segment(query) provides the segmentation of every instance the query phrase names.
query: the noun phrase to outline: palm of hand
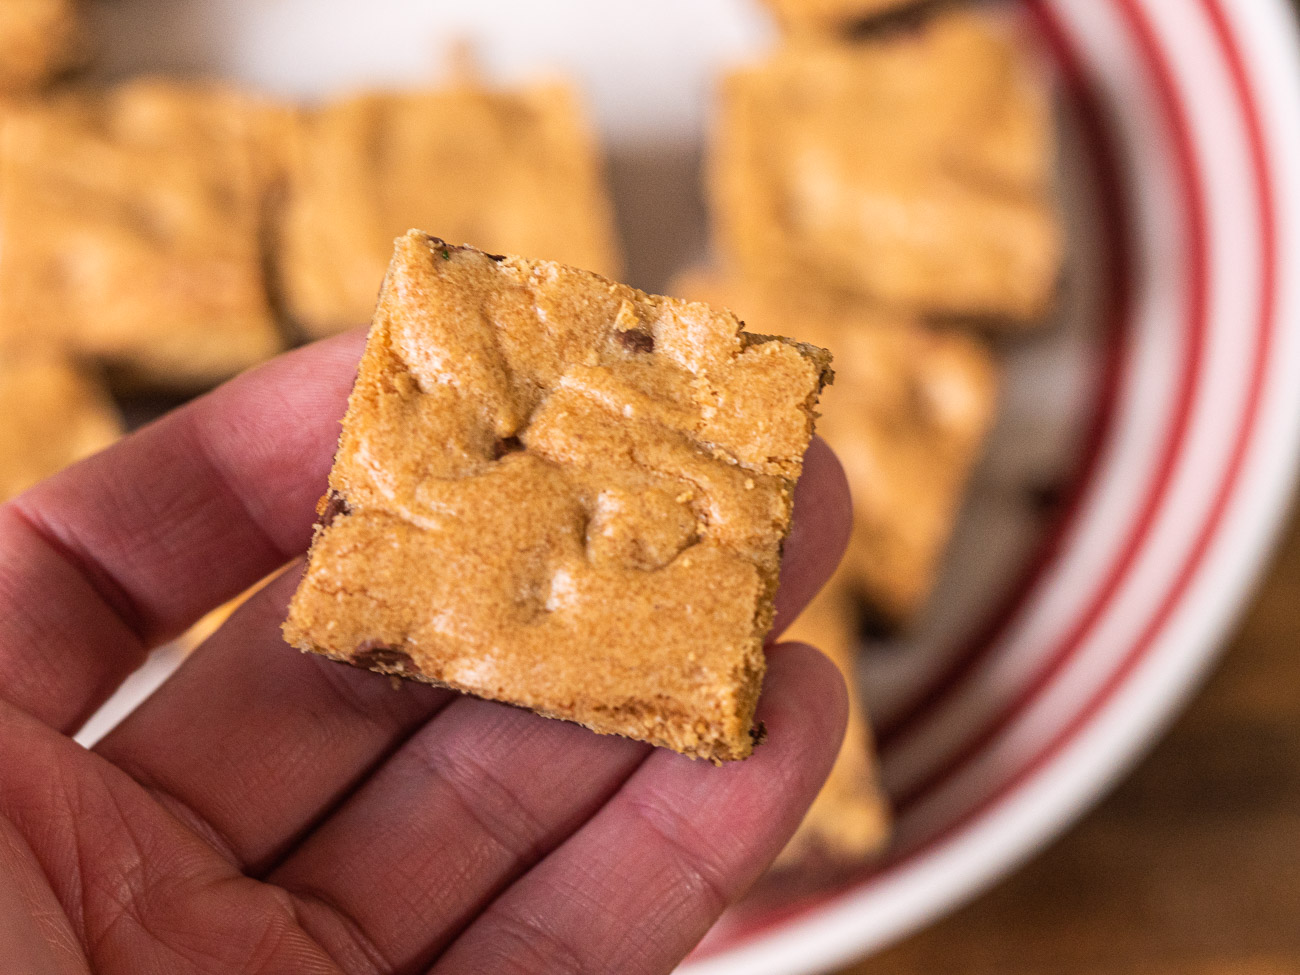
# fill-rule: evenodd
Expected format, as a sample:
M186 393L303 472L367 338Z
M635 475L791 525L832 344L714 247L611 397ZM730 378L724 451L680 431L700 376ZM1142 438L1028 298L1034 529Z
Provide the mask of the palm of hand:
M394 690L384 678L291 652L279 640L278 624L297 573L289 572L258 594L145 705L90 752L68 738L147 652L217 603L302 551L359 346L350 336L296 353L215 393L0 510L0 971L32 973L198 973L669 971L778 852L824 778L843 728L843 690L834 668L815 652L795 645L774 650L762 710L770 741L748 762L719 769L512 709L413 684ZM829 573L843 544L848 505L833 458L821 448L811 453L783 578L779 620L789 622Z

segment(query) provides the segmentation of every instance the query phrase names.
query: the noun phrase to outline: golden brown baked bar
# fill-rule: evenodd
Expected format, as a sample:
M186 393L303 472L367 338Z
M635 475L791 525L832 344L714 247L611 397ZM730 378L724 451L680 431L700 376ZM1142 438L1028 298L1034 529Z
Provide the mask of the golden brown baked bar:
M831 33L842 32L870 18L914 5L918 0L764 0L765 5L770 9L785 30L794 33L809 31L818 31Z
M86 40L76 3L72 0L0 0L0 96L22 94L38 90L52 79L80 63L85 54Z
M1051 188L1052 130L1048 92L1007 31L975 13L957 12L935 17L918 33L853 44L810 40L785 46L765 62L729 75L724 84L720 127L712 165L715 216L724 253L745 274L802 287L812 283L911 312L1025 324L1041 319L1053 301L1061 263L1061 234Z
M888 840L890 815L887 801L878 784L873 739L859 691L855 667L858 645L860 610L854 587L842 568L798 618L782 640L808 643L827 654L838 666L846 679L849 695L849 720L844 740L832 772L793 838L777 860L777 869L810 860L840 862L859 861L881 850Z
M3 430L0 434L0 500L8 499L64 467L108 445L121 433L121 424L113 404L99 383L58 356L52 354L0 352L0 415L3 419Z
M845 559L846 571L876 613L892 625L906 625L923 606L934 583L972 469L994 419L998 378L991 352L974 336L931 328L908 319L805 292L799 294L721 276L698 273L681 277L673 286L674 292L731 309L759 332L774 326L798 339L835 349L837 383L824 394L818 431L838 453L848 477L854 499L854 530Z
M744 334L734 316L697 303L656 297L556 263L490 255L413 232L398 241L352 396L306 574L291 604L284 635L293 646L378 671L424 680L717 761L747 758L783 539L820 389L829 378L829 353L788 340Z
M0 335L37 335L104 362L125 384L184 389L210 385L276 353L282 347L265 288L264 247L269 192L275 175L277 110L250 98L212 86L145 80L106 92L76 94L14 111L0 131Z
M469 243L493 252L530 254L614 276L620 271L611 213L594 140L571 89L558 84L497 91L463 83L446 89L404 94L366 94L326 106L306 118L299 131L280 249L279 280L290 315L308 336L318 337L369 321L394 238L413 226L429 227L448 241Z

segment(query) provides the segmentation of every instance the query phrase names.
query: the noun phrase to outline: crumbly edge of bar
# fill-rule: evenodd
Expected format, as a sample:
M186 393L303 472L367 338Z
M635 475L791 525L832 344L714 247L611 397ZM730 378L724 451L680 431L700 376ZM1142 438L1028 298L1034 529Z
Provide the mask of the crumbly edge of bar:
M832 367L833 355L829 350L816 345L784 336L753 333L742 330L739 334L744 349L771 342L779 342L793 348L812 363L819 372L819 380L813 396L818 398L827 385L833 385L835 373Z
M695 746L684 745L687 735L646 736L635 732L632 713L654 709L652 704L638 705L634 702L610 709L610 720L599 723L585 721L571 713L545 708L525 705L506 697L491 695L479 689L471 689L408 668L405 663L397 659L358 660L365 652L351 656L329 652L305 639L294 639L295 629L286 623L284 629L286 640L299 651L396 679L424 684L511 706L551 719L579 725L599 734L626 738L669 749L690 758L706 760L716 765L749 757L754 746L761 741L765 733L762 728L752 728L738 739L722 735L704 738ZM753 702L743 702L741 711L756 702L758 694L756 689L752 694ZM410 657L402 651L392 651L392 658ZM620 723L616 718L621 712L628 714L626 720ZM754 684L761 688L761 678Z

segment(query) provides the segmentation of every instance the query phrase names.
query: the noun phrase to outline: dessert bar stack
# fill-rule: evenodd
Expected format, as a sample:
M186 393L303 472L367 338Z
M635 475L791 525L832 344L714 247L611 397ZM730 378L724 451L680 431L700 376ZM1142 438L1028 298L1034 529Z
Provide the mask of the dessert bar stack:
M98 374L72 360L57 344L45 342L0 324L0 416L4 416L4 432L0 439L0 501L6 500L76 460L109 444L121 431L121 419ZM8 0L0 4L0 139L4 138L7 119L14 110L38 100L54 83L83 62L89 48L76 0ZM0 229L0 255L12 244L13 229ZM0 205L7 201L4 183L0 178Z
M190 396L272 356L293 343L364 324L370 317L394 238L419 222L457 239L616 273L619 258L595 140L575 93L560 83L494 89L465 77L440 89L397 93L370 92L306 109L246 93L220 83L144 77L106 88L89 86L73 74L90 50L76 0L5 0L0 9L0 376L28 374L31 359L57 364L111 411L108 387L120 398ZM15 485L56 456L72 458L83 441L76 418L50 411L43 432L58 447L27 458L22 436L9 442L16 456L0 460L0 481Z
M68 90L0 112L0 311L0 345L39 341L108 368L118 388L191 392L204 389L275 354L297 338L314 338L364 324L371 314L393 239L418 221L495 249L528 252L615 274L619 263L596 147L573 93L559 84L496 91L464 84L440 91L364 95L305 111L211 84L146 78L105 90Z
M855 525L845 562L832 582L790 634L831 649L856 695L856 625L870 620L872 630L903 631L925 610L970 479L995 416L999 370L983 333L1030 331L1051 313L1062 260L1062 234L1052 186L1054 140L1049 91L1010 26L986 11L931 4L899 16L877 17L907 4L856 0L768 0L787 36L772 54L723 78L708 174L719 266L680 278L677 291L730 308L757 331L774 328L834 350L838 383L826 395L819 430L839 453L853 490ZM781 863L861 861L887 841L887 814L875 780L868 725L856 717L835 771Z
M210 386L277 353L282 347L263 273L272 191L280 176L276 135L288 110L217 86L148 79L103 91L69 92L9 111L0 125L0 336L44 343L110 369L122 387L190 391Z
M149 77L92 89L75 75L92 51L75 0L5 0L0 5L0 404L8 430L0 445L0 500L111 441L122 429L112 396L191 396L293 345L374 321L306 575L285 628L295 646L362 667L453 687L720 762L747 756L782 539L812 419L843 460L853 493L855 525L845 563L788 635L826 650L849 679L850 728L832 776L779 865L803 870L860 863L888 840L888 816L856 672L863 625L904 632L924 611L995 414L1000 380L988 333L1012 339L1051 315L1064 249L1054 196L1051 97L1012 27L981 7L905 0L761 0L781 29L775 50L723 77L707 172L717 261L680 277L667 300L612 283L622 265L595 135L571 86L550 83L495 88L466 73L435 89L360 92L312 106L289 105L214 83Z

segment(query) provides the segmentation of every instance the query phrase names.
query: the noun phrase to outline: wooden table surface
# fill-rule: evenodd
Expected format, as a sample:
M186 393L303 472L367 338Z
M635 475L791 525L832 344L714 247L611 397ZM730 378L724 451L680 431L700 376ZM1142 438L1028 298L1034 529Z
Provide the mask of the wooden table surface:
M845 971L845 975L1052 975L1300 975L1300 521L1293 522L1247 615L1241 620L1220 665L1162 741L1099 807L1027 866L962 910L898 945Z

